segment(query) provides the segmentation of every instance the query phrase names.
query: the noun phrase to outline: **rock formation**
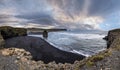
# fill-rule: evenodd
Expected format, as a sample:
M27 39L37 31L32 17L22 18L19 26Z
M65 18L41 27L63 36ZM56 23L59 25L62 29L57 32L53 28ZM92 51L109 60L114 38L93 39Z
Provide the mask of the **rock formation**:
M6 39L18 36L23 36L27 35L27 30L23 28L15 28L7 26L2 26L4 27L0 27L0 48L3 48L5 45L5 39Z
M44 63L48 63L47 67L48 66L50 66L52 70L56 67L57 68L63 64L60 63L75 63L73 62L77 60L81 60L86 57L85 56L73 53L60 50L51 45L44 40L40 38L34 37L24 36L28 34L27 33L26 29L22 28L14 28L6 26L2 27L0 27L0 47L3 49L0 49L0 70L9 70L7 69L12 70L38 70L36 69L41 70L41 69L43 70L47 68L43 67L47 65ZM58 63L60 64L55 64ZM41 67L43 68L40 68Z
M1 34L0 35L0 49L4 47L5 46L5 42Z
M115 30L111 30L108 32L108 36L106 37L107 43L107 48L109 48L97 54L87 58L85 61L85 59L81 61L84 62L83 66L81 62L78 63L82 65L82 66L77 69L84 70L119 70L120 68L120 29L113 29Z
M35 61L41 60L45 62L46 63L48 63L52 61L56 61L57 63L61 62L59 63L66 63L64 62L70 63L74 63L75 60L83 60L81 59L85 58L85 56L73 53L60 50L57 48L56 48L48 43L44 40L40 38L34 37L30 37L26 36L27 34L27 29L21 28L15 28L7 26L2 26L4 27L0 27L0 46L3 47L4 45L4 48L9 48L13 47L16 48L20 48L25 49L25 50L30 52L33 58L31 59L37 60ZM24 37L19 37L22 36Z
M107 48L110 48L110 46L116 38L118 38L119 35L120 37L120 29L113 29L115 30L111 30L108 32L108 36L106 36L107 40L106 38L107 42Z
M63 51L56 48L52 46L48 43L42 39L41 38L33 37L24 36L22 37L18 37L6 39L6 48L1 49L0 52L0 70L119 70L120 68L120 29L116 29L108 32L107 41L108 45L108 49L105 50L97 54L90 57L84 59L80 61L79 58L80 55L68 52ZM56 62L66 61L67 62L75 60L75 59L79 59L74 62L71 62L74 64L66 63L60 63L56 64ZM50 63L46 64L47 62L44 63L43 61L47 61L46 60ZM0 39L3 39L1 35ZM54 61L50 60L53 59L56 61ZM35 59L39 61L32 60ZM58 61L55 60L56 58ZM48 61L52 61L53 62L50 62ZM25 47L26 46L28 47ZM52 58L51 57L52 55ZM69 60L66 60L67 59Z
M6 39L19 36L26 36L27 34L27 29L21 28L15 28L7 26L2 26L4 27L0 27L0 32L3 38Z

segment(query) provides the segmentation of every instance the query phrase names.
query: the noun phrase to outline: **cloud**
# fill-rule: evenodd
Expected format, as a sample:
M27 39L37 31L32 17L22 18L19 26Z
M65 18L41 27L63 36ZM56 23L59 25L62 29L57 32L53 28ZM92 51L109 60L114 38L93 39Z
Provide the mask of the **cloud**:
M57 23L56 19L55 21L52 16L48 14L42 13L35 12L37 13L33 13L29 14L31 13L27 14L18 15L14 16L17 18L24 19L28 20L27 23L31 23L43 25L51 25L55 26L53 25Z
M53 1L48 1L49 3L52 7L54 11L52 12L54 13L53 18L59 22L60 22L59 25L69 28L73 28L76 29L74 28L81 29L99 29L99 25L98 27L99 23L101 23L103 20L104 19L100 16L89 16L89 9L91 5L92 1L91 3L91 0L76 0L72 1L64 0L51 0Z
M54 16L53 16L55 19L56 20L60 22L61 22L62 27L63 26L67 26L66 27L68 26L68 28L75 28L82 29L80 28L87 29L97 29L101 28L99 26L100 23L104 23L102 22L104 21L108 18L112 18L107 16L111 15L111 13L115 13L120 10L119 8L120 4L120 1L118 0L108 0L110 1L106 0L76 0L72 1L66 0L53 0L49 2L49 3L52 7L54 10Z
M31 26L38 27L36 26L43 27L59 27L73 29L100 29L100 27L99 25L104 22L108 23L108 17L110 20L111 16L110 16L113 12L113 14L119 11L120 11L119 7L120 5L120 0L1 0L0 3L0 10L1 8L0 15L0 24L3 25L7 24L11 25L20 26L33 27ZM119 15L115 15L111 17L114 17Z
M53 25L53 24L55 20L53 20L53 18L51 16L51 8L48 7L50 6L47 6L46 2L41 0L35 0L37 1L33 0L18 0L20 1L16 0L4 0L0 1L0 9L2 9L2 11L0 11L1 16L0 17L1 18L0 21L0 25L4 25L17 26L26 26L32 23L33 26L34 26L33 24L38 25L38 24L42 26L46 26L50 25L49 26Z
M21 18L21 19L15 17L16 13L17 14L15 10L16 9L10 8L3 8L2 10L1 8L0 15L0 26L18 26L16 27L24 26L21 24L27 21L28 20L24 19Z
M108 0L110 1L106 0L90 0L92 1L91 5L89 9L89 15L93 15L106 16L110 14L119 10L120 10L119 8L120 4L120 0Z

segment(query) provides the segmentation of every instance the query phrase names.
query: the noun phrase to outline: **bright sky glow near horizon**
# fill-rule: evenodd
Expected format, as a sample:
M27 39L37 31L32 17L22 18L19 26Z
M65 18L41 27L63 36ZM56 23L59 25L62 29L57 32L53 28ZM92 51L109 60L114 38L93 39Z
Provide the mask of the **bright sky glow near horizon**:
M94 30L98 29L103 30L108 30L116 28L120 28L120 0L0 0L0 26L8 26L25 27L35 27L52 28L62 28L75 29L90 30Z

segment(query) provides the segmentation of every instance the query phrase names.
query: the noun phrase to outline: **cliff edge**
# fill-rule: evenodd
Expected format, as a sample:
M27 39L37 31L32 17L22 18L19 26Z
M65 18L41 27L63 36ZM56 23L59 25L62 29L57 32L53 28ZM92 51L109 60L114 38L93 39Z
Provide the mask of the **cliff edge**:
M79 61L86 57L85 56L78 54L73 53L60 50L61 49L56 48L48 43L44 40L40 38L36 37L25 36L27 35L27 30L23 28L15 28L7 26L3 26L5 27L0 27L0 43L1 47L0 52L0 62L1 60L0 66L0 70L9 70L7 69L12 70L41 70L41 69L44 70L45 66L50 66L46 64L48 64L53 65L53 66L55 70L55 66L54 65L60 65L58 64L59 62L61 66L62 63L75 63L73 62L77 60ZM56 67L59 68L59 67L60 66ZM49 68L48 70L50 70ZM40 68L41 67L43 68Z
M120 68L120 29L113 29L115 30L111 30L108 32L108 36L106 36L107 45L107 49L95 55L90 57L85 60L81 61L84 62L86 62L82 64L80 61L79 65L80 63L80 68L79 66L78 70L119 70Z
M5 40L9 38L20 36L26 36L27 34L27 29L23 28L15 28L8 26L4 26L0 27L0 48L3 48L5 45Z
M111 30L108 32L108 36L106 36L107 44L107 49L97 54L87 58L85 58L82 60L76 60L73 64L67 63L57 63L54 61L47 63L47 64L40 60L37 61L33 60L33 56L31 55L35 54L34 55L40 51L41 51L40 53L45 53L44 51L45 47L44 49L45 46L41 43L45 42L42 40L44 42L41 42L36 43L36 45L33 42L38 40L38 38L28 37L20 37L9 39L8 40L6 43L11 44L12 47L13 48L11 48L8 44L8 47L0 50L0 61L1 59L0 69L3 70L9 69L10 70L41 70L119 70L120 68L120 29L114 29L116 30ZM30 51L33 53L29 53L31 52L27 50L26 49L30 49L30 48L36 46L38 44L42 44L41 50L37 50L37 52ZM21 44L21 46L19 45L21 42L24 43L23 39L24 40L29 42L27 43L29 43L30 39L32 40L33 44L29 44L32 47L27 47L25 48L25 45ZM66 55L62 52L59 53L66 56L65 58L69 59L69 58L71 59L77 56L71 56L66 54ZM51 53L55 55L54 57L58 57L58 53ZM3 37L1 36L0 38L2 42L4 41ZM47 50L49 54L52 51L48 51L49 49ZM17 42L17 44L14 44L13 43ZM50 57L47 57L46 61L47 59ZM40 55L39 57L41 57L41 54ZM20 47L24 47L24 48L22 48ZM38 47L35 48L38 49ZM32 49L32 50L36 50L34 49ZM50 47L46 47L48 48ZM55 49L54 47L53 49ZM46 55L48 56L50 55ZM59 56L61 56L60 54ZM44 58L46 58L45 56ZM60 58L59 60L61 60Z

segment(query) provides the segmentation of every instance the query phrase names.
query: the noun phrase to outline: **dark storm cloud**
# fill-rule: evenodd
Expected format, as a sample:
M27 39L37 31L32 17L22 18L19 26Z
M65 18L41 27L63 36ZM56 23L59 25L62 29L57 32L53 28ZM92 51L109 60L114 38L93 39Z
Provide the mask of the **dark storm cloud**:
M112 12L115 12L116 10L120 10L119 8L120 4L120 0L71 0L73 1L67 0L48 0L48 3L53 4L51 5L56 6L62 10L67 14L72 14L73 16L76 15L80 14L82 11L83 13L83 11L86 7L85 8L85 3L87 6L86 2L89 2L90 5L88 7L87 13L88 11L87 15L108 15Z
M36 11L41 12L41 11L47 9L45 8L49 6L52 7L56 6L62 10L67 14L71 14L72 16L77 15L82 12L85 7L84 6L86 1L89 1L90 3L90 7L89 5L88 11L87 9L89 15L102 14L104 14L105 12L106 16L108 12L112 12L117 10L118 9L119 9L120 4L120 0L43 0L45 1L39 0L0 0L0 7L15 7L18 12L25 11L28 13ZM47 13L49 12L44 12ZM49 5L46 5L47 4Z
M17 23L18 20L19 24L25 25L33 23L33 24L48 25L59 26L71 28L88 29L93 29L99 25L97 24L101 23L97 21L102 21L101 18L105 20L106 19L105 16L109 16L112 13L120 11L119 7L120 5L120 0L0 0L0 9L4 11L1 12L0 10L0 14L3 16L0 15L0 23L5 23L7 22L8 24L12 22ZM9 16L6 16L7 13L8 13ZM28 20L26 21L24 23L24 20ZM12 20L10 19L11 17L12 19ZM6 13L4 13L5 11ZM6 11L7 9L7 12ZM13 20L14 19L16 20Z
M119 6L120 8L120 0L91 0L91 6L89 8L89 13L87 14L91 15L95 15L104 16L111 14L113 12L120 10Z
M40 13L36 12L37 13L33 13L29 14L31 13L27 14L24 14L15 16L15 17L20 18L27 19L28 20L27 23L32 23L46 25L52 25L56 22L55 21L52 17L52 16L49 15L44 13Z
M11 19L11 15L7 15L3 14L5 15L1 14L0 17L0 23L12 23L16 22L17 23L19 21L15 20L9 20Z
M72 1L68 0L47 0L48 2L49 5L50 3L53 7L57 7L61 9L61 11L62 9L64 13L69 15L72 16L70 15L74 16L76 13L76 15L80 13L84 7L83 7L85 0L70 0Z

